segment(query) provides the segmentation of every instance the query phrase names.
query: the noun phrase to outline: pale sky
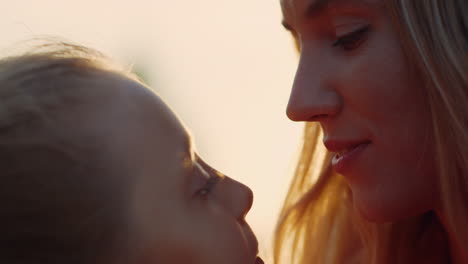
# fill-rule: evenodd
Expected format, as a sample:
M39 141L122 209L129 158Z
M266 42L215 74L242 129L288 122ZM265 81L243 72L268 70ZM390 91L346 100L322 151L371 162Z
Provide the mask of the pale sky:
M217 169L251 187L255 195L254 205L247 219L259 238L261 254L269 260L272 234L279 210L291 177L302 131L302 125L288 120L285 111L297 61L292 39L282 27L279 0L214 0L192 1L134 0L130 1L112 0L82 0L78 1L56 0L1 0L0 33L0 49L11 48L16 42L44 35L60 36L71 41L98 49L124 63L135 64L136 69L142 69L155 91L162 96L193 132L198 151L205 160Z

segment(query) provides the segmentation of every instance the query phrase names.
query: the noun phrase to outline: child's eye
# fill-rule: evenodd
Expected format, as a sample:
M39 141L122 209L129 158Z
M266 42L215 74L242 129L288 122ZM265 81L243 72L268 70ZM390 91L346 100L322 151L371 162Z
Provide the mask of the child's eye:
M195 167L197 168L197 172L201 174L202 178L206 179L204 184L202 188L201 188L195 192L195 196L200 197L204 199L207 199L209 195L212 191L215 186L223 177L224 176L220 174L216 171L212 169L207 165L200 159L198 157L198 159L195 163Z
M205 184L201 189L197 191L196 195L199 196L204 199L207 199L209 195L212 191L217 183L219 182L220 178L219 176L215 175L211 175L210 177Z
M363 42L365 35L369 30L371 25L367 25L355 31L349 33L339 38L334 42L332 46L335 47L340 47L344 50L346 51L350 51L356 49Z

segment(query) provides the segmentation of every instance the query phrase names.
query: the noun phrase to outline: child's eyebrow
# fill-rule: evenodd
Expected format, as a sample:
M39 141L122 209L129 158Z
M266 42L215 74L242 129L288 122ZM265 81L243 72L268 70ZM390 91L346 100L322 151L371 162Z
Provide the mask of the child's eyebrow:
M183 148L181 152L183 166L186 170L187 169L191 168L193 164L193 160L195 159L195 149L193 140L191 136L187 133L183 138L182 148Z
M194 142L191 136L189 135L187 135L185 142L186 149L188 150L189 155L192 161L194 159L195 151Z

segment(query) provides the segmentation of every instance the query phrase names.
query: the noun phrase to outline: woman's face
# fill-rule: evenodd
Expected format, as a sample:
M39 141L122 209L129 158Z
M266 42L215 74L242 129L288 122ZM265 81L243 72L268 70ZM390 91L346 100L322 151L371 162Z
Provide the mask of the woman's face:
M110 86L107 100L96 107L91 107L89 115L93 117L92 126L96 135L100 135L110 148L114 162L111 166L121 168L117 170L131 178L130 193L130 220L133 224L138 241L137 264L163 263L184 264L188 263L197 264L235 264L244 263L253 264L258 263L257 255L258 249L257 240L244 219L252 204L253 194L248 187L218 172L202 161L195 152L190 136L170 109L153 93L144 87L131 81L117 79Z
M425 102L422 83L408 65L400 45L399 37L383 4L384 0L282 0L284 24L294 35L300 51L300 59L288 105L287 114L291 120L298 121L319 122L324 132L324 144L334 155L332 163L335 170L344 176L352 190L354 203L362 215L370 220L379 221L394 220L423 212L435 206L436 193L434 155L429 108Z

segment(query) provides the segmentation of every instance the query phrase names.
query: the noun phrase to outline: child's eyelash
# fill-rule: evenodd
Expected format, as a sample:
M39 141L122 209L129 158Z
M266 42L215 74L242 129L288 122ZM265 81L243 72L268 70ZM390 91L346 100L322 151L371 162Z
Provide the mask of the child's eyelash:
M201 197L204 199L208 198L207 197L211 192L215 186L222 178L218 173L216 173L212 172L212 173L208 172L202 164L199 164L203 162L200 159L200 163L196 162L195 164L200 173L201 173L207 178L208 178L206 182L203 187L196 192L196 195Z
M344 50L348 51L352 50L358 47L361 43L363 39L364 34L368 32L370 28L370 24L355 31L349 33L337 39L332 45L334 47L341 46Z
M197 193L197 195L202 196L200 197L206 198L211 192L216 184L219 182L220 178L220 177L214 175L210 175L210 177L205 184Z

